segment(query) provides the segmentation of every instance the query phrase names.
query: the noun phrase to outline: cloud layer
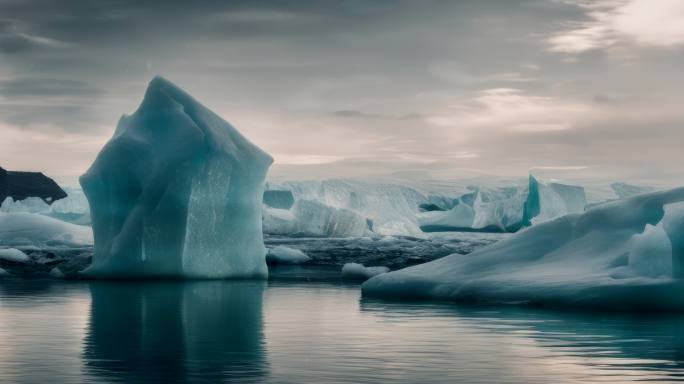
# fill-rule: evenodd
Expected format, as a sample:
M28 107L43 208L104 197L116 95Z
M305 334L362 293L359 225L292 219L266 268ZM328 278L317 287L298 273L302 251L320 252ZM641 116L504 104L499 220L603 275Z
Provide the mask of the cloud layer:
M675 184L684 179L679 163L684 117L681 105L684 87L681 65L684 60L684 3L678 0L610 0L602 1L526 0L467 1L353 0L331 2L266 0L221 2L139 1L114 0L109 2L32 0L0 2L0 166L13 169L43 170L52 174L79 175L111 134L120 115L134 111L149 80L158 73L177 83L232 123L276 158L275 172L286 170L297 177L331 177L429 170L450 177L477 174L525 175L530 168L607 179L636 179Z

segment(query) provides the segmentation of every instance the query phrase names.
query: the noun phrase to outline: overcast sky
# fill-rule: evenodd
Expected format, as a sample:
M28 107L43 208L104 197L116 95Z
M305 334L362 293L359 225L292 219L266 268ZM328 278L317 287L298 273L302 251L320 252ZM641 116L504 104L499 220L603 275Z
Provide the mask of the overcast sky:
M407 0L207 1L90 1L0 0L0 167L21 170L41 170L53 175L77 175L83 172L112 133L120 114L134 112L150 79L158 73L182 87L275 157L277 171L297 166L318 177L383 172L432 170L446 176L475 173L525 176L530 169L614 179L658 181L684 185L682 154L684 135L684 0L619 0L597 1L544 0L458 1Z

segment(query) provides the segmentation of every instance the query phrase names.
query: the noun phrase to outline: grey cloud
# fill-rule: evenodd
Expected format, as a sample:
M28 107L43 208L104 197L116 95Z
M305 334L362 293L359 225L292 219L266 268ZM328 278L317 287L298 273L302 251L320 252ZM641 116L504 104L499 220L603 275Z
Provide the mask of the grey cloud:
M106 140L120 115L135 110L147 83L156 73L171 79L239 128L248 137L275 155L313 155L343 158L345 172L390 170L399 171L417 168L470 169L520 175L530 166L573 165L580 158L595 169L622 168L638 171L672 167L678 155L674 149L684 138L677 112L684 80L679 74L684 50L641 51L625 60L597 49L565 62L566 55L548 52L546 39L563 28L566 22L583 18L584 10L561 1L535 0L450 1L434 0L297 0L109 1L0 0L0 104L0 129L10 124L13 134L26 134L21 143L29 142L32 132L51 133L67 140L74 135L93 135ZM530 116L545 115L571 128L552 132L510 132L518 112ZM477 98L487 89L517 88L527 101L512 95L508 101L483 108ZM579 106L608 115L603 121L578 113L555 116L566 110L563 106ZM450 116L454 124L435 126L428 121L431 116ZM480 118L497 117L496 125L484 127L475 123ZM542 108L549 99L557 109ZM470 126L460 116L466 108Z
M70 79L38 78L20 78L8 80L0 81L0 94L8 98L27 97L52 97L57 96L62 97L66 96L89 97L99 96L102 92L92 84L83 81Z

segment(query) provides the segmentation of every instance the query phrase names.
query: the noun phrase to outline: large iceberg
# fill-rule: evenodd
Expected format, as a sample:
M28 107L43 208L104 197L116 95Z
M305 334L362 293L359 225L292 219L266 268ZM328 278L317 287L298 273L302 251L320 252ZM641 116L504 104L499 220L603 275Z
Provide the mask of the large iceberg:
M175 85L157 76L149 84L143 101L135 113L121 118L113 136L101 151L90 169L79 179L90 205L95 244L93 263L83 274L91 277L114 278L147 277L223 278L262 277L267 275L261 223L261 209L264 179L273 158L245 138L232 126Z
M363 285L363 295L368 296L401 299L438 299L458 301L509 303L527 303L554 306L573 306L625 310L679 310L684 309L684 248L684 187L662 192L655 192L607 203L593 208L582 214L571 214L526 229L504 240L466 255L455 254L427 263L374 277Z

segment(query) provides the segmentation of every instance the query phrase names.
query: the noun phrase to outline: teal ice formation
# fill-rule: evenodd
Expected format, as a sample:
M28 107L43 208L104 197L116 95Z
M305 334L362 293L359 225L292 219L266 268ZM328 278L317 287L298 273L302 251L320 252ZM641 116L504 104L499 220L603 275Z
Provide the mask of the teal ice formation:
M94 239L94 253L92 265L83 272L85 276L97 278L240 278L267 276L261 221L261 211L264 180L272 158L238 132L235 128L174 84L158 76L150 82L141 105L131 116L123 115L112 137L105 145L90 168L79 180L89 203Z

